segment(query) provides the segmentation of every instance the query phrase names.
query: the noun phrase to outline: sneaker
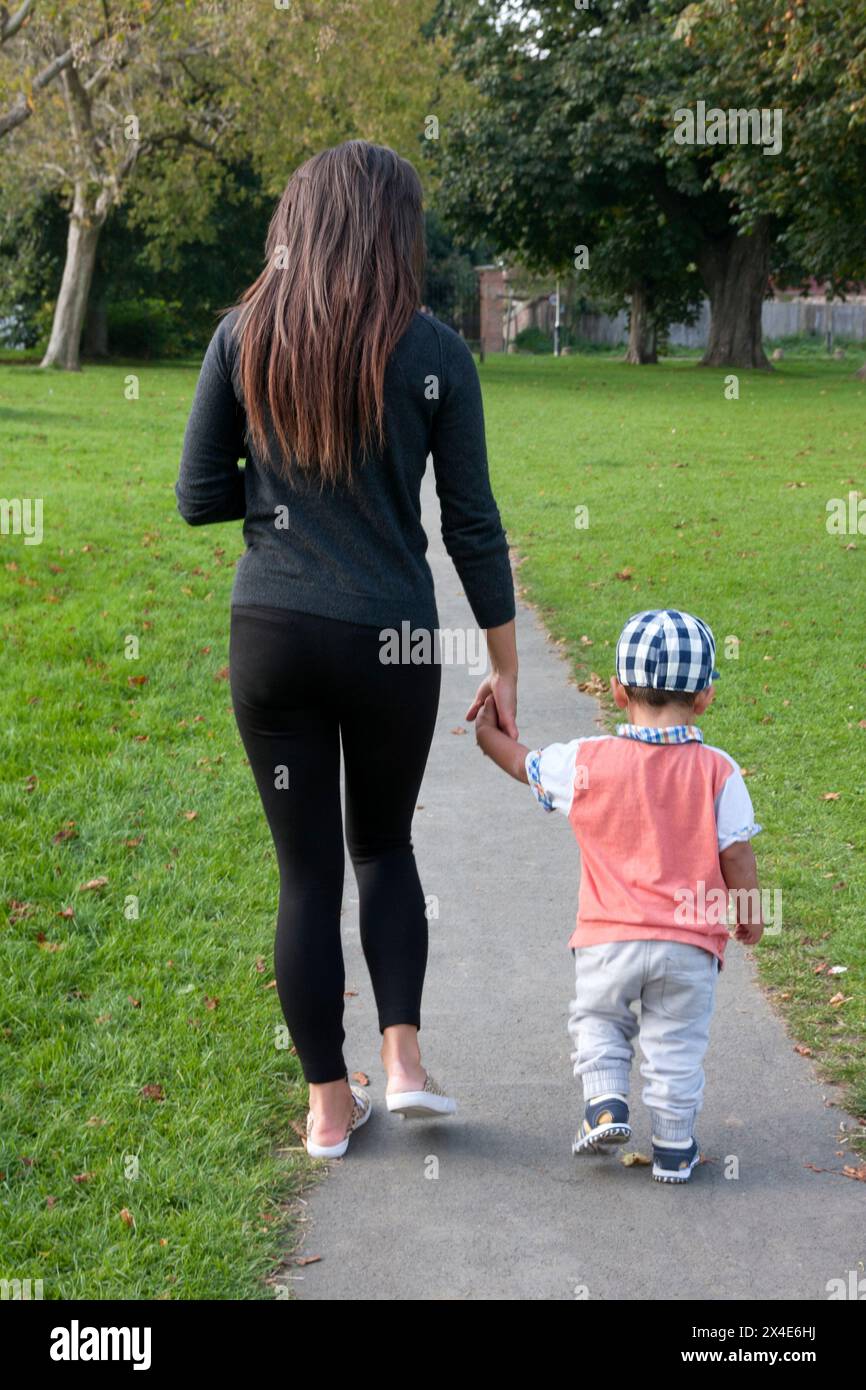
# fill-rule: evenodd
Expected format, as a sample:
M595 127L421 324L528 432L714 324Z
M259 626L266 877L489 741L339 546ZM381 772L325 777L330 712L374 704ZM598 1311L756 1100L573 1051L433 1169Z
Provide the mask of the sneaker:
M631 1136L632 1132L629 1122L629 1109L626 1101L610 1097L587 1103L584 1117L575 1135L572 1147L573 1154L603 1152L607 1144L624 1144Z
M693 1169L700 1161L700 1150L694 1137L688 1149L674 1148L653 1144L653 1165L652 1176L657 1181L669 1183L684 1183L690 1179Z

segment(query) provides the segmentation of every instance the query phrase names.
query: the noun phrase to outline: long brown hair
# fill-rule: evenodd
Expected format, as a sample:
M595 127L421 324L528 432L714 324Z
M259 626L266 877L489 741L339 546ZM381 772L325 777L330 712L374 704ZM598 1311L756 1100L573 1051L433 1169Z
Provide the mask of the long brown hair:
M363 456L384 443L384 376L388 359L419 306L424 263L422 188L414 167L389 148L354 139L312 157L294 172L274 212L267 235L265 269L241 297L236 332L239 342L239 377L251 440L262 460L289 476L289 457L324 483L351 479L354 444Z

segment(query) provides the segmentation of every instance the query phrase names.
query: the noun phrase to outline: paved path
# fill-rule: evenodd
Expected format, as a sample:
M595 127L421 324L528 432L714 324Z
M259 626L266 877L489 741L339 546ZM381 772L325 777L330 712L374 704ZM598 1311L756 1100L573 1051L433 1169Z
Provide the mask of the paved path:
M734 942L720 984L698 1137L708 1157L686 1189L653 1184L647 1168L625 1168L616 1157L575 1160L569 1146L581 1105L571 1069L566 1021L573 961L566 947L579 879L576 850L565 818L544 815L527 790L500 774L475 748L473 734L455 735L477 681L464 668L444 667L440 716L414 828L424 892L439 897L439 919L432 921L421 1037L426 1063L459 1098L459 1115L440 1123L402 1121L386 1112L374 1005L360 948L354 879L347 879L344 924L347 978L347 1062L370 1075L375 1114L343 1160L308 1195L301 1253L322 1256L321 1263L286 1268L300 1299L568 1300L584 1285L590 1299L824 1299L828 1280L866 1272L866 1185L805 1167L841 1169L836 1131L845 1114L830 1107L808 1061L801 1059L756 984L753 966ZM531 610L519 609L521 737L533 744L598 732L596 703L578 692ZM434 498L428 489L425 511L443 628L470 625L471 613L440 543ZM636 1147L647 1152L650 1126L641 1099L637 1058L631 1096ZM725 1178L725 1156L739 1158L739 1179Z

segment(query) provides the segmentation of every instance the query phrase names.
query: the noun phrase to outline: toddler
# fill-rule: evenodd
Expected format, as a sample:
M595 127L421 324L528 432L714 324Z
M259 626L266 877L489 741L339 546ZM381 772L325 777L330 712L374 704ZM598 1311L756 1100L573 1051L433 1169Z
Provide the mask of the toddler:
M500 730L492 695L475 720L477 741L483 752L513 777L529 785L545 811L560 811L568 818L582 855L577 924L569 943L575 959L576 983L569 1021L575 1075L582 1078L586 1112L573 1141L573 1153L603 1152L631 1136L628 1096L633 1040L638 1033L643 1054L644 1100L652 1116L653 1178L673 1184L687 1181L701 1156L693 1129L704 1095L703 1066L718 974L724 964L730 896L736 902L736 938L745 945L758 942L763 929L752 837L760 831L740 769L727 753L705 744L696 723L714 696L715 646L712 630L697 617L675 610L650 610L631 616L618 639L611 695L628 720L616 726L616 734L581 738L531 751ZM640 1001L640 1021L630 1006Z

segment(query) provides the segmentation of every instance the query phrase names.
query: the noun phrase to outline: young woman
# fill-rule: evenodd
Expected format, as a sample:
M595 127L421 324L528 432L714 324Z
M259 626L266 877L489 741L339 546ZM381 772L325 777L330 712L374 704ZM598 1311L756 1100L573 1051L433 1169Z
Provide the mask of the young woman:
M466 716L471 720L492 693L501 725L515 737L517 667L513 591L506 541L488 479L480 388L472 356L459 336L419 309L424 256L421 185L413 166L387 148L351 140L310 159L291 178L269 225L264 270L219 325L205 356L186 431L177 492L179 511L193 525L243 519L246 550L239 563L232 593L230 665L234 712L274 840L281 879L274 962L281 1005L309 1087L308 1153L338 1157L371 1111L367 1092L349 1085L343 1054L344 971L340 935L344 856L340 784L340 745L345 772L347 842L359 888L361 940L378 1008L388 1109L414 1115L451 1114L456 1107L423 1069L417 1039L427 948L425 901L411 848L411 823L434 729L440 685L440 664L389 664L380 660L387 628L434 634L438 619L419 504L427 457L432 453L444 538L479 626L486 629L491 669Z

